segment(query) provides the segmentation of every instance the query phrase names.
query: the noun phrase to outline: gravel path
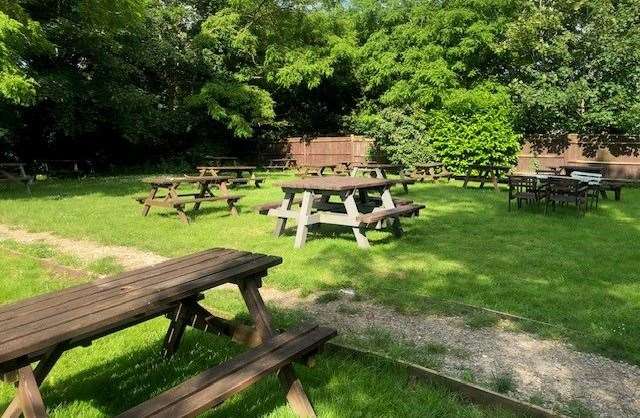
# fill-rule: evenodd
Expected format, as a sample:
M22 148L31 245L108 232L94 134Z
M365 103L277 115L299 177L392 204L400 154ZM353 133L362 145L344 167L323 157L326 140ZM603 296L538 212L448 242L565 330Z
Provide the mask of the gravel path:
M295 292L284 292L264 287L262 294L265 300L280 307L299 309L308 313L345 334L364 335L372 328L385 330L400 339L417 345L434 344L447 346L447 351L442 354L439 370L459 378L463 372L470 373L480 382L489 380L492 376L510 374L514 377L515 387L511 395L528 402L533 396L544 401L544 406L555 407L578 402L600 417L640 417L640 368L597 355L577 351L567 344L551 340L541 340L529 334L510 331L497 327L475 329L466 327L462 318L430 315L420 316L406 316L385 307L364 301L351 301L346 296L341 300L318 304L313 296L302 298ZM128 270L164 261L165 257L127 247L102 245L98 243L61 238L49 233L33 233L0 225L0 236L23 243L44 242L65 252L90 261L105 257L113 257ZM346 302L351 308L348 314L341 308Z

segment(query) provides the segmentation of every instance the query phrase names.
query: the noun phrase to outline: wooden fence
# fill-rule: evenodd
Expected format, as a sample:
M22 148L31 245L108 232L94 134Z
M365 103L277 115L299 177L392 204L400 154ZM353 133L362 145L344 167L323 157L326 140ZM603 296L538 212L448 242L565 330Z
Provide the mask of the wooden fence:
M605 167L610 177L640 179L640 140L630 137L606 138L601 141L597 138L587 138L581 141L578 135L572 134L553 138L547 137L528 137L519 156L516 170L525 172L532 171L538 168L555 167L563 165L593 165ZM374 140L361 136L350 135L340 137L288 138L282 151L296 159L298 165L337 164L343 161L365 162Z

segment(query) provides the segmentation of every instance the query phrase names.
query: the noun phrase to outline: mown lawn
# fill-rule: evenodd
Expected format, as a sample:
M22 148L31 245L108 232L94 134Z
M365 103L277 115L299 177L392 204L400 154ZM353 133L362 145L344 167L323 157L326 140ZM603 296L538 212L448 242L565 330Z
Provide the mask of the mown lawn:
M293 229L278 240L271 235L275 219L251 213L251 207L259 203L281 199L281 191L274 184L280 177L271 177L263 189L242 188L241 217L231 217L221 203L206 206L189 226L180 223L173 213L153 208L147 218L140 216L140 207L131 197L147 192L139 177L130 176L47 182L35 186L33 196L29 197L20 189L3 190L0 200L0 222L39 231L50 231L66 236L132 246L151 250L167 256L181 255L210 247L221 246L278 255L284 257L284 264L273 270L265 284L285 289L300 289L304 292L350 287L382 303L410 312L424 312L434 308L433 299L458 301L516 314L559 326L535 331L568 339L582 348L640 364L640 340L634 337L640 333L640 290L638 262L640 254L640 190L624 189L622 202L602 201L599 209L578 220L574 211L566 210L547 216L538 211L524 210L507 212L506 191L462 189L459 182L414 185L408 197L428 205L419 218L404 221L406 235L399 240L384 232L370 232L372 247L369 251L358 250L350 231L329 228L319 229L301 250L293 250Z
M172 359L166 360L160 355L163 336L169 321L164 319L156 319L96 341L89 348L78 348L66 353L57 364L43 386L43 395L52 417L97 417L112 416L165 390L204 370L236 355L241 349L225 339L195 331L187 331L179 351ZM463 402L459 398L445 390L412 382L407 375L394 369L387 364L327 352L319 358L317 367L311 369L295 366L319 415L323 417L364 417L373 416L396 417L506 417L513 416L503 411L481 409ZM0 253L0 304L57 289L70 284L65 278L51 277L34 260ZM247 391L233 398L221 407L204 415L214 417L245 416L293 417L275 378L269 377ZM5 409L15 392L11 385L0 383L0 411ZM286 326L299 319L294 314L276 313L275 318L278 326ZM235 297L230 302L222 301L221 308L233 312L241 318L247 314L241 311Z

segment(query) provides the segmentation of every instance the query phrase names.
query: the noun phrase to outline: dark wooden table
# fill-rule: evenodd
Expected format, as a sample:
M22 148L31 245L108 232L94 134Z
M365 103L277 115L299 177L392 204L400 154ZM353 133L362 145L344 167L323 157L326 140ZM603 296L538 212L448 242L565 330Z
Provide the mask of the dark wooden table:
M265 179L258 179L255 175L256 166L243 166L237 165L235 166L198 166L197 169L200 176L221 176L230 175L230 184L236 184L253 182L256 187L260 187L260 183Z
M228 336L249 345L259 344L264 332L273 329L268 311L259 293L262 279L271 267L281 264L281 257L224 249L210 249L196 254L167 261L154 266L147 267L35 297L0 307L0 373L6 380L17 383L17 396L9 405L2 417L18 417L22 413L27 417L46 417L46 409L39 387L62 354L78 346L90 346L92 341L151 319L166 315L171 319L164 343L164 355L171 355L176 351L187 325L205 331ZM239 328L234 323L217 317L197 303L203 292L225 284L233 284L238 286L256 326ZM289 400L303 406L300 410L313 410L290 364L281 369L283 384L289 391Z
M468 168L464 181L463 187L466 188L469 181L476 181L480 182L480 188L484 187L485 182L491 181L495 190L499 191L498 181L501 177L508 173L511 167L495 165L470 165ZM473 171L479 172L477 176L472 175Z
M333 172L335 172L336 166L335 164L321 164L315 165L311 164L309 165L302 165L297 168L297 175L302 177L309 176L324 176L327 169L329 169Z
M194 204L193 210L197 212L202 202L225 200L232 215L238 214L235 204L242 196L230 195L227 187L228 181L232 178L225 176L176 176L174 177L161 177L142 179L151 187L148 196L135 198L139 202L143 204L142 215L146 217L151 207L174 208L177 212L178 217L185 223L189 223L190 219L185 212L185 204ZM193 193L179 193L178 188L184 184L198 185L198 191ZM215 185L220 191L222 195L216 196L211 189ZM167 190L163 196L158 196L159 190Z
M401 166L400 165L380 163L353 163L351 169L351 176L355 176L362 173L365 174L369 174L373 177L383 178L386 179L387 177L387 171L394 170L400 170Z
M284 170L291 169L296 167L296 160L291 158L280 158L276 159L270 159L268 165L264 167L268 170Z
M234 166L238 165L238 158L236 157L220 156L215 156L207 155L203 157L213 166Z
M445 167L443 163L439 162L429 162L431 163L415 164L412 169L405 170L405 174L409 177L417 181L423 182L426 181L433 181L437 180L441 178L445 178L450 179L452 175Z
M418 211L422 206L412 205L397 207L389 191L394 182L381 178L333 176L325 177L310 177L280 184L285 196L279 208L270 208L267 214L277 219L274 235L279 236L283 234L288 219L296 219L298 223L294 247L299 248L303 247L306 241L310 225L325 224L345 226L351 228L359 247L367 249L370 245L365 233L365 227L374 223L378 229L390 225L397 236L402 233L398 216ZM296 194L303 194L299 210L291 210ZM376 193L380 195L380 200L374 199L369 200L369 193ZM341 202L330 202L331 196L338 196ZM381 219L366 216L371 213L380 215ZM385 223L387 219L391 220L389 225Z

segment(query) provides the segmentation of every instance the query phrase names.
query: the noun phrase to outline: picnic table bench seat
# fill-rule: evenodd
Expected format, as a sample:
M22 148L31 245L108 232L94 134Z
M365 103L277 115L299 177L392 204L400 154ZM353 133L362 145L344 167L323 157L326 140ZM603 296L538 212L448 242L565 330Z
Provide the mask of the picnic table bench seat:
M282 201L275 201L273 202L268 202L254 207L254 211L260 214L264 215L268 214L269 209L277 209L281 207L282 205ZM292 205L298 205L302 203L302 198L296 198L292 200Z
M408 205L399 206L395 208L380 210L358 216L358 220L365 225L372 225L389 218L396 218L402 216L406 216L419 215L419 211L425 208L425 206L420 204L410 204Z
M170 417L192 417L217 406L233 395L245 389L262 378L303 357L318 350L325 342L336 335L336 330L309 324L303 324L290 330L272 337L260 345L247 351L231 360L205 371L175 387L121 414L118 418Z

